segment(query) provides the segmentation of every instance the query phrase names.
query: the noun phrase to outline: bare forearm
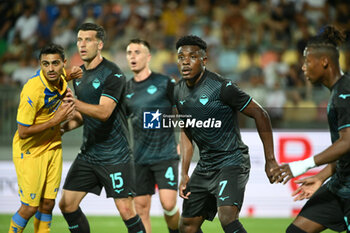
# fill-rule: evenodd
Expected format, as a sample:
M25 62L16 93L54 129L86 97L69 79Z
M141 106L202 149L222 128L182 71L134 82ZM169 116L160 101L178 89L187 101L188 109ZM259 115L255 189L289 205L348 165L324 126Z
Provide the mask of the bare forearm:
M182 131L180 135L180 143L181 161L181 175L188 175L188 172L193 155L193 145L189 139L186 135L185 132Z
M109 117L111 113L111 111L106 111L106 110L103 106L99 105L90 104L83 102L79 100L75 100L76 108L76 110L80 112L80 113L94 118L102 121L106 121Z
M181 156L182 161L181 166L181 174L183 175L187 175L189 170L190 164L192 160L193 154L193 150L188 150L188 151L183 153Z
M34 135L42 132L46 130L59 124L54 118L53 118L48 121L44 123L31 125L32 126L25 126L18 124L18 132L21 139L25 139Z
M322 183L334 174L336 166L336 162L334 162L329 164L326 167L320 171L316 176L319 180L321 180Z
M349 153L350 149L350 145L348 141L347 140L339 139L324 151L314 156L315 164L318 166L325 164L331 163L336 161L346 154Z
M266 111L262 109L261 112L258 117L255 118L255 121L259 136L263 144L264 149L265 159L267 161L275 160L274 153L272 129L269 116L268 115Z
M271 161L275 162L273 143L272 128L269 116L267 112L256 102L253 99L243 111L243 114L250 117L254 119L260 138L263 144L265 157L266 162Z
M83 120L81 114L78 112L76 112L72 120L68 121L63 124L62 123L61 129L64 131L62 132L67 132L75 129L79 127L83 124Z

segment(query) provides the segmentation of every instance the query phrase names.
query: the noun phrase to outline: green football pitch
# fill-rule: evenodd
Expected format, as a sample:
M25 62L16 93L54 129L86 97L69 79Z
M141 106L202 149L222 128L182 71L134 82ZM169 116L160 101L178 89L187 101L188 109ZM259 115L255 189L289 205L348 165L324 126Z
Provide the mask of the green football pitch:
M285 232L286 227L291 223L292 219L288 218L242 218L241 221L248 233L281 233ZM122 220L119 216L87 216L90 224L91 233L126 233L127 231ZM51 233L69 233L66 222L61 215L55 215L53 218ZM213 222L205 221L202 227L203 233L218 233L223 232L220 225L219 221L216 217ZM152 217L151 220L153 233L167 233L167 227L162 217ZM0 232L3 233L8 232L9 222L12 215L0 215ZM24 232L27 233L34 233L32 219L28 224ZM334 231L327 230L323 233L330 233Z

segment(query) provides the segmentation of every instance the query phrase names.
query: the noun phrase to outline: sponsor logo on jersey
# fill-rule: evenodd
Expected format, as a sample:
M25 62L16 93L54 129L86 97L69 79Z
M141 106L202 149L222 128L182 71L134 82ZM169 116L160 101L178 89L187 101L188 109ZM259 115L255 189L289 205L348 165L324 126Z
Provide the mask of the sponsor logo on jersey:
M116 190L113 190L119 194L125 189L123 188L121 189L114 189Z
M28 100L27 101L32 108L33 106L32 107L33 101L29 98L31 97L27 96Z
M129 93L131 94L127 94L126 97L127 98L129 99L132 98L135 93Z
M339 98L346 99L348 97L350 97L350 94L341 94L340 93Z
M179 100L179 103L182 105L187 101L185 100Z

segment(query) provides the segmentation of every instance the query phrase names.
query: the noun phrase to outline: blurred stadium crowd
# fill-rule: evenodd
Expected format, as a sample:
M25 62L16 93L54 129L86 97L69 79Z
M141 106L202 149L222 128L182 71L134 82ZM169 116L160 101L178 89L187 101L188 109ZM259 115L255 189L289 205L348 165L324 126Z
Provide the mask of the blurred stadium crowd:
M194 34L200 36L208 43L209 69L235 81L265 107L269 110L274 126L288 127L288 122L298 122L317 123L316 128L325 126L325 114L321 113L325 108L329 92L320 87L313 87L306 81L301 68L303 62L302 53L308 38L316 33L324 24L334 24L347 32L348 41L341 49L341 66L344 72L350 71L350 0L172 0L168 1L160 0L37 0L13 0L0 2L0 87L21 86L38 70L37 54L41 47L50 41L60 44L65 47L69 65L78 65L82 64L76 49L76 27L83 22L95 22L106 28L107 36L103 56L117 63L130 79L125 54L125 46L130 39L139 37L149 41L153 47L151 67L154 71L161 72L179 78L176 63L176 52L174 44L179 37L186 34Z

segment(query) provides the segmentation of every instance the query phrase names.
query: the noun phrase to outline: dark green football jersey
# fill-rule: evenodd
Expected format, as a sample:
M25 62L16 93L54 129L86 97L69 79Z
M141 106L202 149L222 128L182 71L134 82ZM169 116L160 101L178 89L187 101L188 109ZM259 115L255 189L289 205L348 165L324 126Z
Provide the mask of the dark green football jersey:
M174 97L177 108L180 115L184 115L192 124L187 125L184 129L187 136L197 144L200 154L200 159L196 168L202 171L219 169L223 167L235 165L250 168L250 164L248 152L248 147L242 142L237 117L238 111L242 111L251 102L251 97L242 91L233 83L224 79L217 74L206 70L199 82L193 87L188 87L184 79L175 86Z
M330 131L332 143L333 143L339 139L339 131L344 128L350 127L350 76L344 74L333 86L331 89L331 94L329 102L327 108L328 116L328 120ZM345 198L350 198L350 153L346 153L336 162L336 171L329 182L328 187L335 193L339 196Z
M114 100L117 104L109 119L104 122L83 114L84 125L83 132L83 142L78 158L94 164L109 165L114 164L125 163L129 161L132 155L129 145L127 124L124 99L125 86L126 82L124 74L117 65L103 58L103 61L95 68L87 71L84 66L80 66L83 70L83 77L73 81L76 96L80 100L86 103L95 105L99 104L101 96L105 96Z
M148 78L140 82L136 82L134 79L128 80L127 85L125 98L126 100L127 110L133 129L133 152L136 164L152 164L160 161L174 159L178 159L174 134L174 130L171 128L150 129L144 128L144 116L145 112L156 112L157 110L162 114L171 115L174 106L173 95L174 85L175 81L169 77L161 74L152 72Z

